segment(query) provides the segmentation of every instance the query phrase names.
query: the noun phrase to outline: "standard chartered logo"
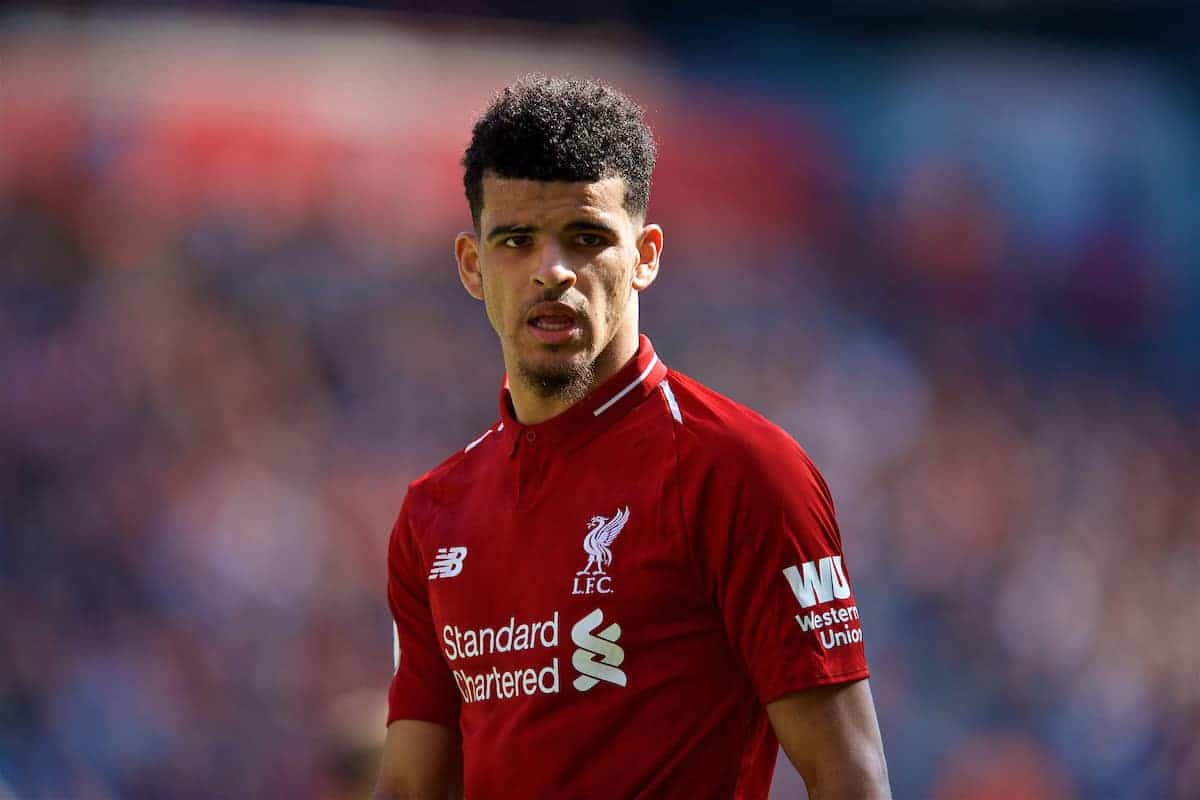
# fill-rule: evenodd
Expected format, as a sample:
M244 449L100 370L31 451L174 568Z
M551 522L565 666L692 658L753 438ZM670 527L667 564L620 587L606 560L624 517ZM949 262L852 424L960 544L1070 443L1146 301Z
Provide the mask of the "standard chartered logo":
M560 694L560 659L554 655L559 652L560 613L555 611L546 619L522 621L513 616L497 625L476 628L447 624L442 627L442 650L464 701L471 703ZM602 609L595 609L571 627L571 640L577 648L570 662L579 674L571 684L580 692L587 692L602 682L626 686L626 675L620 668L625 658L624 650L616 643L623 631L615 621L605 627Z
M572 641L578 648L572 656L572 665L581 674L572 682L576 689L582 692L588 691L602 681L622 686L626 685L626 674L618 668L624 662L624 651L616 642L621 634L621 627L615 621L597 633L593 633L603 622L602 609L595 609L572 627L571 635Z

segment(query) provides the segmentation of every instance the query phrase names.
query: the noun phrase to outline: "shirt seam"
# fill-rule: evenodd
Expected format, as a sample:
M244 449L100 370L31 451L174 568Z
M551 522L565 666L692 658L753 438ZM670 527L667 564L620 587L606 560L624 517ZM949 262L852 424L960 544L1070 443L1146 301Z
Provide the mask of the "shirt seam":
M703 578L703 572L700 568L696 538L694 533L688 524L684 506L683 491L682 459L680 453L679 429L672 422L669 410L666 410L671 436L675 464L674 468L676 503L676 511L689 555L689 561L693 579L702 592L707 593L707 585ZM662 380L666 381L671 377L672 371L668 369Z

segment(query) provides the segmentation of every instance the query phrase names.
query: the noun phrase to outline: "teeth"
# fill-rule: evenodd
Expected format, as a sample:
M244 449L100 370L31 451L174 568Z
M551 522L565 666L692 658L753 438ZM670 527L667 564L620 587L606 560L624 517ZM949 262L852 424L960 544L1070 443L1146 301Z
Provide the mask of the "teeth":
M542 317L534 320L534 325L542 329L555 331L558 330L564 330L572 327L572 320L563 317L549 318Z

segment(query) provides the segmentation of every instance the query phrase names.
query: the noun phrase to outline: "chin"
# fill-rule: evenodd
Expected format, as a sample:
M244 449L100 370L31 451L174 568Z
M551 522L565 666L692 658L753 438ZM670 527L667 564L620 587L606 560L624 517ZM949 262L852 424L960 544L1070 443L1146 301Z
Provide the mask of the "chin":
M576 399L589 389L594 378L594 357L589 352L564 345L542 345L537 351L517 360L518 371L523 381L540 394L547 396L557 396L564 399Z
M587 353L575 348L569 348L564 344L554 346L543 346L540 352L531 353L521 361L529 368L533 370L553 370L574 371L591 363L594 359Z
M579 336L560 343L553 344L540 341L531 337L522 342L521 350L531 358L550 358L558 360L594 358L595 354L590 352L589 340L584 337Z

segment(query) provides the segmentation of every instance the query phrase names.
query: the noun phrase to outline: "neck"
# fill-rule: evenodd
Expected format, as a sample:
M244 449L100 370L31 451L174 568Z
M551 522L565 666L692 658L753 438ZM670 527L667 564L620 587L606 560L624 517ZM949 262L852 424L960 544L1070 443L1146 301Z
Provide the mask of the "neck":
M593 362L594 372L590 382L568 397L543 395L522 380L516 366L506 357L506 367L509 378L509 392L515 417L524 425L536 425L560 414L588 395L614 375L634 357L637 351L639 338L635 327L631 332L617 334L605 349L598 354Z

